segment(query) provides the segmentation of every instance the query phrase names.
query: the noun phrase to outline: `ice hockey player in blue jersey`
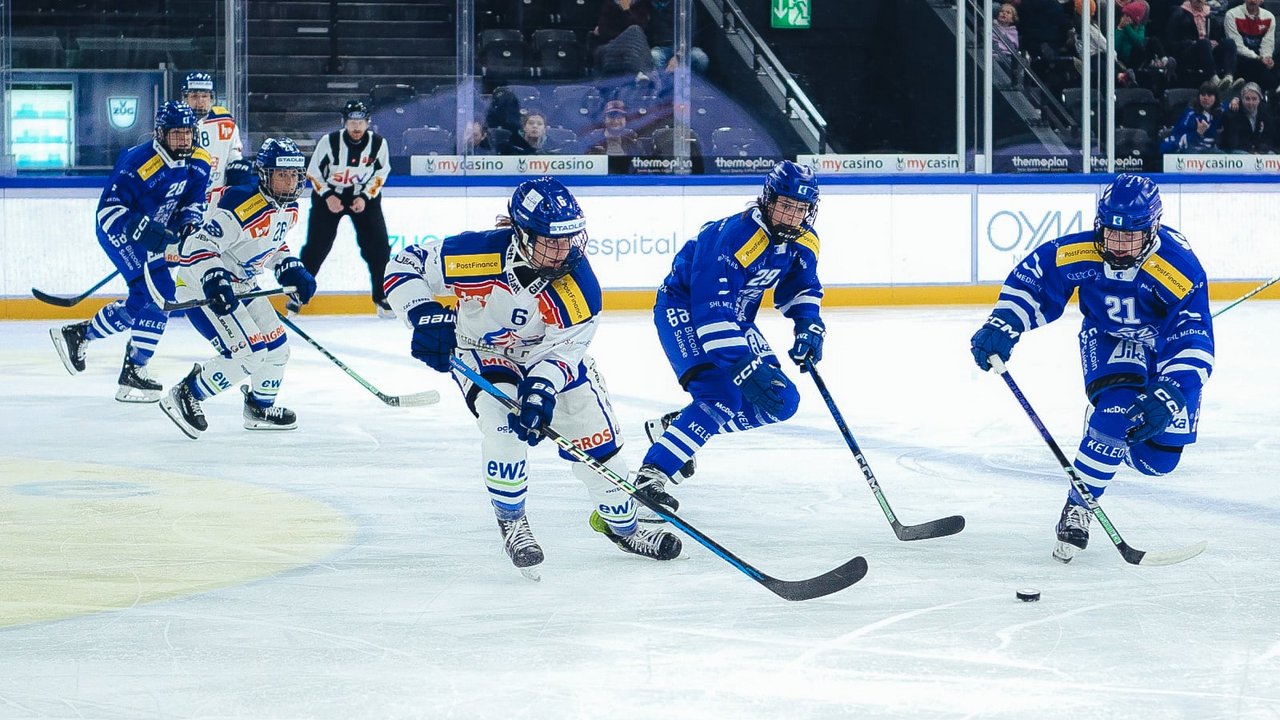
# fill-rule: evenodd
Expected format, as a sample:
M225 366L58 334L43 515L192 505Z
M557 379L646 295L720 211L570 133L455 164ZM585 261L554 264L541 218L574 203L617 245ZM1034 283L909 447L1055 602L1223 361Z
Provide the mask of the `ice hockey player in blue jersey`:
M523 181L511 196L507 216L499 218L498 229L462 234L407 247L389 261L384 290L396 313L412 330L411 355L439 372L448 373L454 356L520 403L519 412L512 412L457 370L453 376L480 428L483 476L509 558L526 576L545 558L525 516L527 448L543 440L545 427L552 426L585 452L625 477L628 471L619 453L624 440L602 379L587 349L596 331L602 296L598 281L583 252L587 239L585 218L573 194L553 177ZM571 472L586 485L594 506L589 525L626 552L666 561L680 555L681 541L673 534L637 526L637 505L630 495L576 461ZM458 301L456 314L434 299L453 295Z
M802 369L821 360L825 329L819 313L823 291L817 276L819 241L813 227L818 205L818 185L812 168L787 161L778 163L767 176L760 195L750 209L707 224L679 252L658 294L653 317L663 349L681 386L692 396L692 402L679 411L647 424L653 442L634 481L654 500L674 510L679 504L665 490L674 473L691 474L694 454L716 434L755 428L791 418L798 406L799 393L754 322L765 290L774 288L775 306L794 323L794 343L788 355Z
M297 198L305 185L306 157L290 138L266 138L255 159L258 183L229 186L222 193L217 207L210 209L204 223L185 240L177 257L177 299L184 301L207 298L213 302L185 313L194 328L212 344L218 355L196 366L160 400L160 408L193 440L208 427L200 403L220 393L247 376L251 384L242 387L244 428L252 430L290 430L297 427L295 412L275 404L290 353L281 319L265 297L241 300L235 297L258 289L258 278L270 271L281 286L294 287L294 300L304 305L315 292L316 282L297 257L291 255L285 237L298 221Z
M1015 267L1005 282L992 314L970 341L974 358L981 369L990 370L992 355L1006 362L1021 334L1059 319L1076 290L1083 319L1079 340L1086 395L1089 402L1087 427L1073 464L1094 497L1101 496L1122 463L1148 476L1166 475L1177 466L1184 447L1195 442L1203 387L1214 367L1214 339L1204 271L1184 235L1161 224L1162 204L1157 186L1145 177L1123 173L1104 189L1098 202L1094 230L1068 235L1043 244ZM1091 513L1072 488L1057 526L1054 558L1066 563L1087 546Z
M162 388L145 370L166 327L166 315L153 301L142 276L146 265L159 291L170 298L175 286L166 265L164 249L178 243L198 226L204 213L209 172L208 154L192 145L197 120L187 104L172 101L162 104L156 113L153 140L122 152L97 205L96 239L129 285L128 298L107 305L90 320L51 330L52 340L67 371L75 375L86 368L86 345L92 341L127 330L131 331L115 398L124 402L158 402Z

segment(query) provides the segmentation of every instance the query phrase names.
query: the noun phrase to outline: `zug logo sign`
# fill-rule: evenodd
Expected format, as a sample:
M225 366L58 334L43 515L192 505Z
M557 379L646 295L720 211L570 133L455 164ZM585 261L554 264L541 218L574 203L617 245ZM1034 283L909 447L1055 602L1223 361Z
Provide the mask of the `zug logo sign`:
M108 115L111 126L118 130L126 130L134 126L137 119L139 98L135 97L108 97L107 102Z
M1007 252L1018 250L1028 252L1044 242L1057 237L1083 231L1083 214L1080 210L1068 215L1055 209L1039 214L1029 214L1022 211L1001 210L992 215L986 225L987 242L998 251Z

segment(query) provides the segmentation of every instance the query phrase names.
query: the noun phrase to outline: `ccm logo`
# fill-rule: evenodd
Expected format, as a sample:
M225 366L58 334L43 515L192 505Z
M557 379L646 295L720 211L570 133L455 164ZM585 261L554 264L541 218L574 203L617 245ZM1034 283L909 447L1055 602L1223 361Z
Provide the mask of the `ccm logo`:
M605 430L593 434L587 437L576 439L572 441L574 446L581 450L589 450L603 445L615 439L610 429L606 428Z

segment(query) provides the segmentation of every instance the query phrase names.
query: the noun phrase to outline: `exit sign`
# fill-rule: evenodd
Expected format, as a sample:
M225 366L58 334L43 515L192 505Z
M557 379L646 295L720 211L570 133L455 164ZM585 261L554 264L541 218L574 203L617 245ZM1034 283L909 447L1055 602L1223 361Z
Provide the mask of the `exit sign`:
M810 28L811 6L811 0L771 0L771 27L775 29L806 29Z

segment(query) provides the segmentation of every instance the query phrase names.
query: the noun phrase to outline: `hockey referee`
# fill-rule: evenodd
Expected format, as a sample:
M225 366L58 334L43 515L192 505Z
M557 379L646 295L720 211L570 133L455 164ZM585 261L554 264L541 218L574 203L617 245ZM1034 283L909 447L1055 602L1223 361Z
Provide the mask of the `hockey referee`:
M318 140L306 173L313 189L306 241L300 252L300 259L313 276L317 274L331 249L342 217L349 215L352 219L361 256L368 268L371 286L371 296L380 317L395 317L383 293L384 270L390 258L389 238L381 202L381 192L389 172L389 151L383 137L369 130L369 110L363 101L351 99L342 110L344 128L330 133ZM287 309L295 314L300 308L290 301Z

